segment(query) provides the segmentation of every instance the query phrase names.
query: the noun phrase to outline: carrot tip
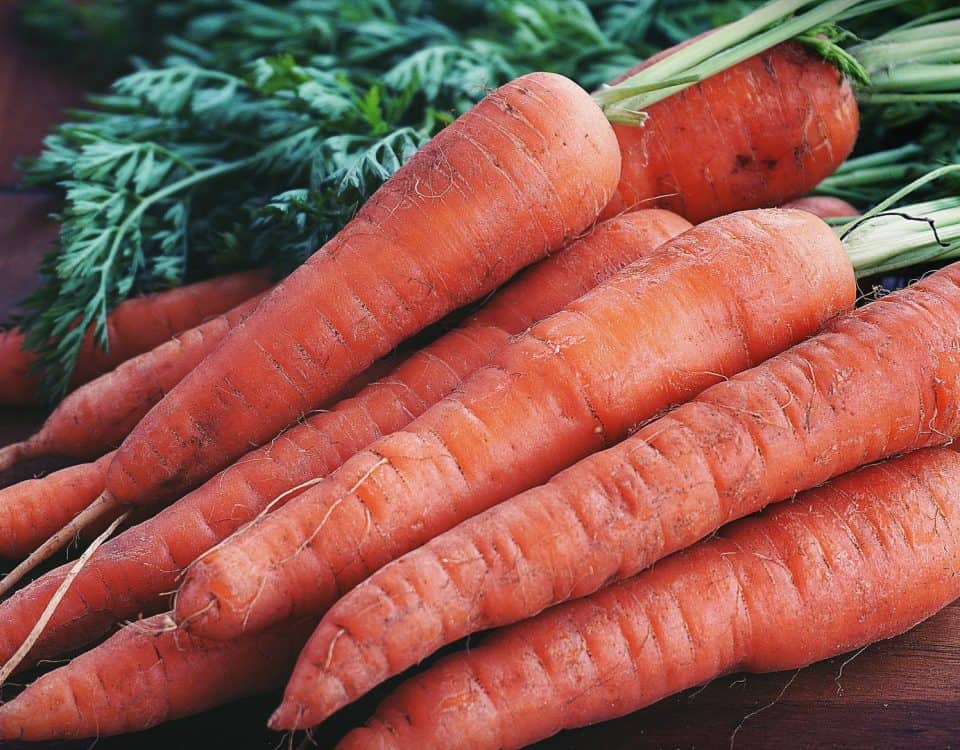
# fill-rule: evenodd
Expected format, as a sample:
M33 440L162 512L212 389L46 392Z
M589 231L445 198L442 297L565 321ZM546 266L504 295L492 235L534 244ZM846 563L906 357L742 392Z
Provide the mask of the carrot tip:
M0 472L5 471L30 455L28 448L28 441L12 444L0 449Z
M280 731L302 729L309 728L300 725L304 712L304 708L288 701L284 701L274 712L268 720L268 726L271 730Z

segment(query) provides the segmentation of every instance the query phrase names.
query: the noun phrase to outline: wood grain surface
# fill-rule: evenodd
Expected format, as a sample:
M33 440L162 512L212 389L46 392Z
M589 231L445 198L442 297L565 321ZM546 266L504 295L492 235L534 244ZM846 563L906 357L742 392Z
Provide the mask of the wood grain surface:
M949 748L960 745L960 604L955 604L905 635L796 672L754 676L730 675L621 719L586 729L565 733L539 745L542 750L631 750L635 748ZM63 108L80 100L80 85L57 72L35 66L15 38L10 22L10 3L0 1L0 149L0 315L5 316L35 282L37 261L56 231L45 217L52 205L48 196L15 193L14 157L36 151L48 123L55 122ZM132 736L101 739L95 746L100 750L132 748L192 748L221 747L261 749L296 746L302 738L287 739L267 731L263 723L279 697L274 695L242 702ZM369 715L386 690L382 689L330 720L313 734L317 747L330 747L340 735ZM41 422L40 410L0 409L0 446L27 435ZM52 461L18 467L0 476L0 487L62 464ZM0 743L3 748L89 748L91 741L41 744Z

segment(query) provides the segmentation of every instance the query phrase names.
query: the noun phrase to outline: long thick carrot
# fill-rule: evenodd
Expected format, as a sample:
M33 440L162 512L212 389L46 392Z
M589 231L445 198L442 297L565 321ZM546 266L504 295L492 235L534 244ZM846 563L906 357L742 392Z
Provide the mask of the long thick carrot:
M944 443L960 435L960 264L953 264L919 283L831 321L821 333L756 367L710 388L608 451L597 453L538 487L470 520L373 575L331 609L306 648L290 684L279 727L302 721L313 724L388 676L420 660L443 644L472 632L522 619L561 601L589 594L610 582L632 575L670 552L686 547L727 522L861 465L903 451Z
M105 736L144 730L166 721L192 715L239 698L266 692L281 685L311 627L310 621L285 623L283 627L226 642L206 641L176 630L169 615L159 615L127 625L102 644L76 657L68 664L40 677L18 696L0 707L0 740L42 740Z
M117 447L146 413L188 373L194 369L223 339L229 331L254 310L263 296L257 295L229 311L175 336L167 342L123 362L115 369L85 384L66 397L54 410L37 433L26 440L0 449L0 471L17 461L48 455L58 455L84 459L96 458ZM49 528L47 536L61 526L54 525Z
M643 127L614 126L622 155L621 181L603 216L609 216L628 208L659 206L677 212L695 223L738 210L777 205L806 193L841 164L854 147L859 125L858 107L850 85L837 68L812 50L796 42L787 41L650 106ZM686 46L689 42L658 55L623 75L619 81Z
M307 413L379 356L442 315L491 291L522 267L562 247L592 224L612 193L619 175L619 155L612 131L602 112L579 87L559 75L533 73L502 86L435 137L369 199L354 219L335 237L278 286L255 313L147 415L121 447L107 474L108 496L122 503L150 502L198 483Z
M627 214L599 225L588 236L521 273L460 327L414 355L384 379L327 412L315 414L270 445L254 451L166 510L104 545L84 567L34 649L33 658L50 657L92 641L120 620L163 608L163 593L174 590L183 567L268 507L276 497L313 478L329 473L355 452L381 436L400 429L434 403L453 391L467 374L487 363L507 338L562 307L636 259L655 251L664 241L690 227L688 222L668 212L654 209ZM4 662L22 642L69 570L65 565L28 586L0 606L0 662Z
M262 271L247 271L228 275L170 290L128 300L120 304L108 317L107 329L110 350L104 351L89 333L83 344L70 383L75 387L111 370L120 363L160 345L175 335L200 324L212 316L222 314L271 286L268 275ZM29 372L34 356L23 348L23 335L18 329L11 329L0 334L0 404L23 406L40 402L38 382Z
M465 652L455 653L408 681L384 701L366 727L354 730L338 746L338 750L454 748L477 750L518 748L560 731L624 715L678 691L732 671L765 672L797 668L906 631L960 596L960 456L949 450L932 448L867 468L720 531L718 536L680 553L629 580L499 632Z
M475 373L454 396L436 405L401 431L385 437L354 456L324 482L212 552L190 568L177 595L175 614L179 622L205 636L225 638L302 612L319 613L374 570L462 520L546 479L578 459L620 440L640 422L813 333L823 321L851 303L854 288L850 266L835 235L810 213L774 210L737 214L707 222L666 243L656 255L640 260L561 311L534 326L502 350L491 365Z

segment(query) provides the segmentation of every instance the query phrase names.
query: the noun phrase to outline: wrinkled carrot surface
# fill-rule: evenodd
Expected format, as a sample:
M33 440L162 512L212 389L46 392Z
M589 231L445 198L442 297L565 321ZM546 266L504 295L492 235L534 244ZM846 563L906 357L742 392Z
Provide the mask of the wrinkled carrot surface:
M381 566L471 516L523 490L543 482L566 466L625 437L638 423L815 332L823 322L854 301L854 285L851 265L834 233L811 214L773 209L726 216L693 228L529 330L499 352L491 365L476 372L455 395L440 402L406 427L356 454L331 476L191 566L178 593L174 612L179 622L205 636L224 638L302 613L318 613Z
M677 692L732 671L765 672L797 668L906 631L960 595L960 457L952 450L929 449L863 469L721 530L717 536L675 555L631 579L493 634L480 644L450 656L405 683L382 703L367 727L352 731L337 750L509 749L522 747L559 731L623 715Z

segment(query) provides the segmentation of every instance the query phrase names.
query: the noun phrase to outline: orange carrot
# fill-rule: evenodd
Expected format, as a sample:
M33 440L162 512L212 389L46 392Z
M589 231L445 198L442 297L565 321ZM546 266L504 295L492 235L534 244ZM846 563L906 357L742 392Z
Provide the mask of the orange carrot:
M111 370L120 363L160 345L175 335L200 324L212 316L221 314L268 288L270 284L267 274L261 271L248 271L228 275L170 290L128 300L120 304L108 317L107 326L109 350L105 351L97 345L91 332L86 338L81 348L70 384L75 387ZM18 329L11 329L0 334L0 404L23 406L40 402L38 382L29 372L34 359L33 354L23 348L23 335Z
M785 42L646 108L648 118L642 127L614 126L622 154L621 179L615 196L602 214L607 217L629 208L657 206L671 210L694 222L744 209L775 206L806 193L841 164L853 148L859 125L859 113L852 89L842 74L813 50L796 42ZM625 78L695 41L690 40L641 64L617 80Z
M384 701L366 727L354 730L337 746L338 750L454 748L477 750L518 748L560 731L626 714L681 690L733 671L764 672L794 669L906 631L960 596L960 457L954 451L933 448L867 468L720 531L718 536L680 553L629 580L496 633L467 651L453 654L408 681Z
M617 143L601 109L574 83L558 75L533 73L502 86L435 137L374 194L341 232L278 286L255 313L148 414L121 447L107 474L107 497L122 503L152 502L198 483L254 446L263 443L330 396L350 378L406 338L448 312L487 293L524 266L565 245L594 222L601 207L609 200L619 176Z
M486 363L509 336L557 310L637 258L655 251L665 240L684 231L690 223L668 212L653 209L624 215L601 225L584 238L518 275L460 327L414 355L386 378L327 412L315 414L270 445L254 451L157 516L102 546L81 572L32 653L34 658L49 657L92 641L118 620L163 609L163 593L174 590L183 567L268 507L275 497L308 480L329 473L355 452L381 436L399 429L458 386L465 376ZM26 636L70 568L65 565L31 584L0 606L0 662L6 661Z
M385 437L354 456L330 477L192 565L177 595L175 617L203 636L224 638L302 613L320 613L341 594L384 564L470 516L545 480L574 461L624 438L641 421L815 332L823 321L853 302L854 288L851 268L835 235L810 213L774 210L725 216L689 230L517 338L499 353L492 364L474 374L454 396L437 404L401 431Z
M815 195L798 198L787 202L782 205L783 208L792 208L809 211L822 219L840 217L853 217L859 215L859 211L849 203L843 199L831 196L819 196Z
M0 707L0 740L43 740L106 736L146 729L161 723L197 713L245 696L266 692L281 685L310 629L310 621L284 623L284 627L227 642L205 641L176 630L169 615L160 615L130 624L98 646L74 658L70 663L39 678L14 699Z
M306 648L289 686L281 727L302 714L305 725L313 724L382 680L428 655L442 644L473 632L522 619L564 600L588 594L609 583L638 572L670 552L684 548L728 522L861 465L900 452L943 443L960 434L960 358L956 353L960 320L960 264L953 264L913 286L831 321L821 334L754 368L710 388L608 451L597 453L538 487L470 520L378 572L333 607Z
M36 546L87 506L102 492L105 473L113 454L111 452L94 463L68 467L50 474L46 477L26 480L0 491L0 558L16 559L30 553Z
M66 397L54 410L37 433L26 440L0 449L0 471L19 461L47 455L56 455L87 459L97 458L118 445L149 410L157 402L219 344L229 331L256 308L263 295L257 295L224 314L207 321L142 354L130 358L111 371L85 384ZM47 536L60 527L55 525L49 529Z

